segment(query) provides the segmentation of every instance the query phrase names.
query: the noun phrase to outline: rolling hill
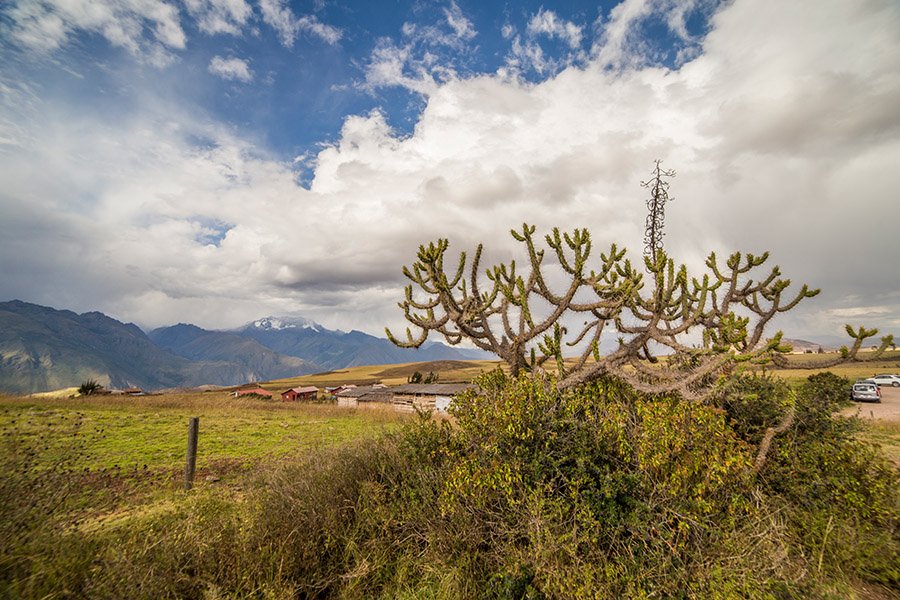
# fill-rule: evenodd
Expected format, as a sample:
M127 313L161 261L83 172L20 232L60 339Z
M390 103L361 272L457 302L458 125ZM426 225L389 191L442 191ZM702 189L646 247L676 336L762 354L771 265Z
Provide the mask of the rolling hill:
M236 385L244 382L295 377L316 372L369 364L391 364L438 360L455 360L484 357L484 353L455 349L433 342L417 350L397 348L387 340L356 331L348 333L330 330L304 318L264 317L232 331L210 331L188 324L179 324L154 330L147 334L134 324L121 322L99 312L77 313L14 300L0 303L0 391L26 393L75 386L90 378L107 386L152 389L206 385Z
M278 353L303 359L318 364L323 371L363 365L394 364L443 360L483 359L492 356L485 352L453 348L437 342L427 343L418 349L407 349L396 347L388 340L357 331L346 332L331 330L306 319L285 317L266 317L247 324L233 331L237 335L251 339Z
M222 384L244 375L241 366L226 362L195 362L176 356L158 347L135 324L126 324L97 312L79 314L17 301L0 303L0 389L16 393L25 393L77 385L88 379L94 379L108 386L153 388L206 383Z

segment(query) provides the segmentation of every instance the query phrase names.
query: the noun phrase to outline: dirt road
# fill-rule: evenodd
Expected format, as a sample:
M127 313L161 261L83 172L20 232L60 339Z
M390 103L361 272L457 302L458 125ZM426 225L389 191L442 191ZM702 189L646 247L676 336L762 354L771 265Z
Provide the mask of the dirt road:
M881 419L889 421L895 421L900 422L900 387L881 386L882 397L882 403L856 402L854 407L842 411L843 414L857 414L861 418Z

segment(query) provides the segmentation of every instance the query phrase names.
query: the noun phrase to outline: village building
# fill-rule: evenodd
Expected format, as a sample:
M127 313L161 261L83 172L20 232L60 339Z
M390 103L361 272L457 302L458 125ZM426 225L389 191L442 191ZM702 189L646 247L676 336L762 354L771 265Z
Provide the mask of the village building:
M307 386L303 387L298 387L289 389L280 393L282 401L312 401L316 400L319 391L317 387L311 386Z
M391 404L393 398L392 389L382 384L375 384L370 386L353 386L335 393L339 407L353 408L369 406L374 403Z
M331 387L325 387L324 389L326 394L336 397L340 393L347 390L352 389L358 387L354 384L347 384Z
M448 410L456 396L467 390L477 388L473 383L434 383L432 384L410 384L402 385L391 388L393 396L392 402L396 410L411 412L416 409L443 413Z

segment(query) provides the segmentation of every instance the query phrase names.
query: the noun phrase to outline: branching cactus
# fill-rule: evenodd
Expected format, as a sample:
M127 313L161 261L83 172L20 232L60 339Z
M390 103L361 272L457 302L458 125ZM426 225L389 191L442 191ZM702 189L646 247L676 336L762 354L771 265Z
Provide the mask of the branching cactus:
M465 252L459 255L454 271L444 268L450 243L445 238L419 248L415 264L402 270L411 283L405 288L405 300L398 304L415 330L407 328L405 339L398 339L387 329L389 340L401 347L418 347L435 331L452 345L465 340L504 359L514 376L555 367L557 385L561 390L611 374L647 393L678 392L687 399L704 398L719 376L742 364L785 363L781 331L766 339L765 328L776 315L790 310L820 291L803 286L791 293L791 280L782 278L779 266L763 271L768 255L734 253L722 264L713 252L706 260L707 270L699 278L690 276L684 264L676 266L659 243L643 256L644 272L640 272L615 244L592 261L592 239L586 228L563 234L557 228L543 238L545 247L538 247L533 226L525 224L511 236L523 246L524 261L481 268L482 245L478 246L470 262ZM865 340L877 334L877 330L846 328L854 343L826 366L855 360ZM564 274L562 285L552 286L545 258L548 248L555 259L553 269ZM894 341L888 334L872 358L880 356Z

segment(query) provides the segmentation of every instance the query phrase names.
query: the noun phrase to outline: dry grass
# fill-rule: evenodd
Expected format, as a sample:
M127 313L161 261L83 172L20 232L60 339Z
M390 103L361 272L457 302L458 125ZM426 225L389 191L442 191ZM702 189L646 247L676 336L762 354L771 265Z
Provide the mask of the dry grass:
M438 374L440 382L469 382L481 373L502 366L502 361L486 360L454 361L438 361L392 365L372 365L353 367L341 370L277 380L263 383L262 387L270 391L282 391L291 387L301 386L334 387L345 384L366 385L381 383L388 385L398 385L407 383L407 378L416 371L423 373L434 372Z
M892 461L895 466L900 467L900 422L883 420L878 420L865 421L865 428L861 434L862 439L878 444L881 448L886 457Z
M42 398L46 399L55 398L67 398L76 395L78 392L78 387L69 387L51 391L31 394L28 397L37 398Z
M869 360L872 351L861 351L859 355L861 360L838 365L824 369L852 380L869 377L876 374L900 372L900 350L886 351L883 356L877 360ZM822 370L821 368L789 368L782 369L767 369L767 371L779 377L792 381L803 379ZM835 352L820 354L796 354L787 356L788 364L809 363L823 363L836 357Z

